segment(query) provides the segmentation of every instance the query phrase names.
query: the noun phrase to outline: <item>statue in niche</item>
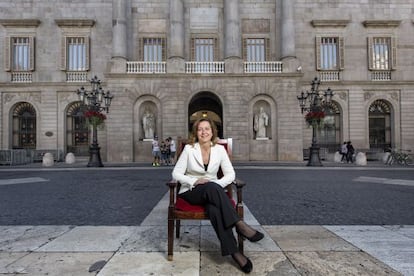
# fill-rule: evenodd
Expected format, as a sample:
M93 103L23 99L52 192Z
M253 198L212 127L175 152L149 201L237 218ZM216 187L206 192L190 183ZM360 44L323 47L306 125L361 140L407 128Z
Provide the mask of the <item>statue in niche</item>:
M146 109L143 115L142 121L144 133L144 138L147 139L152 139L154 138L155 122L155 118L153 113L147 109Z
M267 113L265 112L263 107L260 107L259 111L254 117L254 130L256 133L256 139L261 138L267 138L266 133L266 129L268 125L269 121L269 117Z

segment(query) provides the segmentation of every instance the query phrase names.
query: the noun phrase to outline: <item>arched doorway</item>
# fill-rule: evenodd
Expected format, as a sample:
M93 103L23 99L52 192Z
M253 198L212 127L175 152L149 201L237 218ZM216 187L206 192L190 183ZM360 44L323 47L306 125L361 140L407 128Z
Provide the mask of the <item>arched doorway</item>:
M383 100L376 100L370 105L369 110L369 139L370 149L384 150L392 146L391 135L391 107L389 103Z
M189 116L188 121L189 132L191 133L192 126L194 122L198 119L203 117L207 117L213 120L216 125L218 129L218 136L223 139L223 111L222 104L219 98L214 94L210 92L201 92L195 95L191 100L189 104L188 111Z
M36 149L36 112L34 106L27 102L21 102L16 105L13 111L12 126L12 149Z
M89 156L89 129L85 119L84 112L85 106L80 101L71 104L68 108L66 114L66 134L67 152L71 152L78 156Z
M342 138L341 129L341 111L339 106L336 102L332 101L325 104L325 118L323 119L323 123L317 134L320 147L327 148L329 152L333 152L337 151L341 144L341 136Z

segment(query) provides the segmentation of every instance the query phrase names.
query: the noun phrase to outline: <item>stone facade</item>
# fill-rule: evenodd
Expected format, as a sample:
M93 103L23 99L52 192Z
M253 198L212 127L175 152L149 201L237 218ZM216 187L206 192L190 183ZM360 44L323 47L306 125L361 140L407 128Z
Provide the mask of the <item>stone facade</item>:
M369 108L377 99L386 102L391 109L389 142L393 147L414 150L414 60L414 37L410 35L413 31L413 0L379 1L285 0L153 0L126 0L54 1L52 6L47 0L25 1L0 0L0 45L6 45L9 36L27 36L35 38L35 62L30 81L20 82L12 81L12 72L6 68L8 58L3 50L0 55L0 64L6 69L0 71L0 149L13 148L13 132L12 114L15 106L21 102L29 102L36 110L36 149L61 149L67 153L67 112L69 105L77 101L76 90L83 86L88 89L89 83L82 81L67 81L67 72L62 66L64 59L61 41L65 36L86 36L90 42L88 80L96 75L101 79L104 89L112 92L114 96L104 129L97 132L103 161L112 162L135 162L151 160L150 142L143 139L142 116L146 107L154 113L156 120L156 134L162 138L188 137L190 117L194 112L205 110L218 113L222 137L233 137L233 160L303 160L303 148L309 148L312 132L303 119L296 96L302 91L310 90L310 81L316 76L322 79L321 89L331 88L335 92L334 100L340 111L337 142L351 140L356 149L370 150ZM373 80L368 64L367 39L373 36L388 36L396 39L396 65L390 71L390 80ZM127 71L127 62L142 61L140 40L144 37L164 37L166 41L166 71L161 73L135 73ZM195 35L214 38L217 42L215 61L224 62L224 73L186 73L186 63L192 60L192 39ZM342 68L335 72L337 78L332 80L317 68L315 40L321 36L343 37L344 54ZM243 38L265 37L268 41L267 61L283 62L283 71L263 73L245 72ZM262 105L269 115L268 139L255 139L253 116Z

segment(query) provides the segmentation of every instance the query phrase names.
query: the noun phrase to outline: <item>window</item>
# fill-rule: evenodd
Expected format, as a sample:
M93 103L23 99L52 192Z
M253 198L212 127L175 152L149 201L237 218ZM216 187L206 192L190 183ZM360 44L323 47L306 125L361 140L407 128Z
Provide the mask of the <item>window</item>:
M217 39L215 38L193 38L192 41L192 58L194 61L201 62L212 62L218 59L217 56Z
M153 62L161 62L165 60L166 60L165 49L166 51L165 43L165 39L163 38L142 38L141 43L142 43L141 52L141 59L142 61Z
M390 70L396 68L396 54L395 39L390 37L372 37L368 39L369 64L369 70Z
M7 57L5 66L7 71L17 72L28 71L34 71L34 37L8 37L6 40L6 46L5 48Z
M34 108L31 104L26 102L22 102L17 105L13 111L13 121L12 126L13 140L12 149L36 149L36 112Z
M339 37L316 37L316 52L317 66L317 70L343 70L344 60L343 38Z
M245 39L244 40L243 50L244 56L244 60L250 62L263 62L267 60L268 60L269 39L261 38L247 38Z
M67 71L89 71L89 37L64 37L62 44L62 70Z

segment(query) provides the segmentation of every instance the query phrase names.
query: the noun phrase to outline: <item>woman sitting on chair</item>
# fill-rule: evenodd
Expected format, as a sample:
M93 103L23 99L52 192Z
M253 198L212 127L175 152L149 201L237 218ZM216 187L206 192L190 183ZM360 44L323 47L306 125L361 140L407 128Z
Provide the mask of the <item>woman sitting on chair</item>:
M235 172L225 148L217 143L217 129L213 121L207 118L201 118L194 123L190 139L190 143L185 146L176 164L172 173L173 178L181 183L181 187L179 191L179 196L191 204L196 205L203 205L220 242L222 256L231 255L240 267L243 272L248 273L252 271L253 266L251 261L239 251L236 240L233 234L232 228L236 226L236 231L251 242L257 242L265 236L260 232L255 230L239 218L228 196L223 188L232 183L235 179ZM223 177L217 180L217 173L220 167L223 173Z

